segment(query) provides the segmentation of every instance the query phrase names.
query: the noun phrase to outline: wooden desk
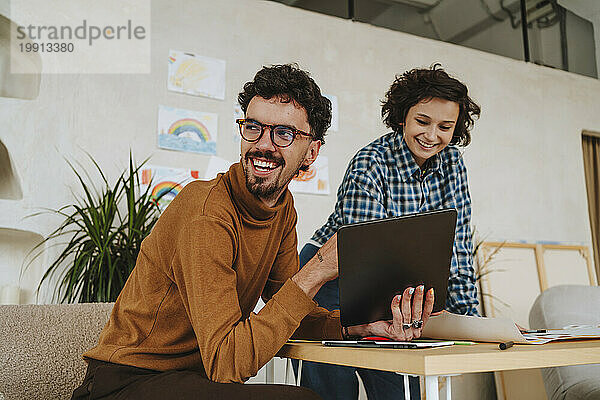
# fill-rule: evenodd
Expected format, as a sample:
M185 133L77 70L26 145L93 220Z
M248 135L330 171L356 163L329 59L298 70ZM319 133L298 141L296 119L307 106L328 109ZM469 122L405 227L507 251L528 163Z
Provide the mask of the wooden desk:
M438 377L443 376L469 373L575 365L600 363L600 340L586 340L584 341L557 342L541 345L516 345L506 350L498 350L498 344L484 343L469 346L457 345L442 348L424 349L368 349L324 347L318 343L290 343L283 346L276 356L296 359L341 365L375 369L413 375L420 375L425 377L425 390L427 400L435 400L439 399L438 388Z

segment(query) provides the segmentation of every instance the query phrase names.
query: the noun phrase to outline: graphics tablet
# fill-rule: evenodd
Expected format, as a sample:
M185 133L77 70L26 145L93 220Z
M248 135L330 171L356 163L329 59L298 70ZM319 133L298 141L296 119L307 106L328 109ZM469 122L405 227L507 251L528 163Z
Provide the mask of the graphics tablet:
M322 341L322 345L329 347L343 347L366 348L410 349L429 348L448 346L453 345L454 341L424 342L408 342L386 341L352 340L328 340Z
M456 209L415 214L342 226L338 231L337 237L339 272L340 317L342 326L358 325L380 320L392 320L390 305L393 297L401 293L408 287L416 287L423 284L426 291L433 286L435 294L434 312L443 310L445 306L457 215Z

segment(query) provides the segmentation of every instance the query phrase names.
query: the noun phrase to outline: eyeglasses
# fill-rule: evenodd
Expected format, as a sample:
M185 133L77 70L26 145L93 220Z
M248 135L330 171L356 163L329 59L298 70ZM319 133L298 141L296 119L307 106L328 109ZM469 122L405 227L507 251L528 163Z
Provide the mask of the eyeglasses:
M282 125L275 125L265 124L249 119L237 119L236 122L239 125L240 133L243 139L251 143L259 141L262 136L265 128L269 127L271 140L274 145L281 148L290 146L293 142L296 136L299 135L310 137L312 139L312 135L291 127Z

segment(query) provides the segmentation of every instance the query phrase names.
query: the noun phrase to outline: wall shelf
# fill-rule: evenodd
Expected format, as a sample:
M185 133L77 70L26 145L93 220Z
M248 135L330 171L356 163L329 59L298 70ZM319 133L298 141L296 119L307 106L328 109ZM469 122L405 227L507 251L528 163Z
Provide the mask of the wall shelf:
M20 286L20 304L35 303L36 291L39 279L41 275L43 257L36 258L27 269L22 271L28 254L33 247L43 241L43 237L38 233L30 231L0 227L0 261L0 274L3 278L3 285Z
M8 151L5 145L0 140L0 199L19 200L23 198L21 187L18 177L16 173Z
M23 52L13 47L10 38L10 29L16 25L11 20L0 14L0 97L24 99L36 99L39 95L42 67L41 56L36 52ZM12 67L19 71L25 71L28 73L11 73L11 60L12 62Z

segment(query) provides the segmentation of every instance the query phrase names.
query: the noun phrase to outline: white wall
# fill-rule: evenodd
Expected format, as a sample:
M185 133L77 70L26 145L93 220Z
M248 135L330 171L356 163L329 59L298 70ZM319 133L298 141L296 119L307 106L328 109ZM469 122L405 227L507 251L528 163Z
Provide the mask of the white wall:
M492 238L512 240L547 240L590 244L590 236L581 148L582 129L600 131L600 114L597 107L600 81L482 52L286 6L272 2L255 0L187 1L152 1L152 74L141 75L43 75L38 99L30 100L0 98L0 139L8 150L23 191L23 200L0 200L0 227L48 234L60 220L48 217L23 219L39 207L57 208L72 201L70 189L78 186L62 157L86 161L82 149L90 152L113 178L126 164L130 147L138 161L152 154L152 164L205 170L209 156L160 150L156 146L156 121L158 104L219 113L219 156L233 160L240 156L233 139L233 106L240 88L263 64L297 62L310 71L325 93L339 96L340 131L329 134L322 154L329 156L332 196L296 195L299 241L302 245L330 214L335 200L335 192L350 157L362 146L386 132L380 120L380 100L396 74L410 68L440 62L450 72L466 82L473 97L482 105L483 113L473 132L473 142L465 151L469 171L475 226ZM167 54L171 48L223 59L227 62L226 100L222 101L184 95L166 91ZM0 278L0 286L11 283L4 273Z

